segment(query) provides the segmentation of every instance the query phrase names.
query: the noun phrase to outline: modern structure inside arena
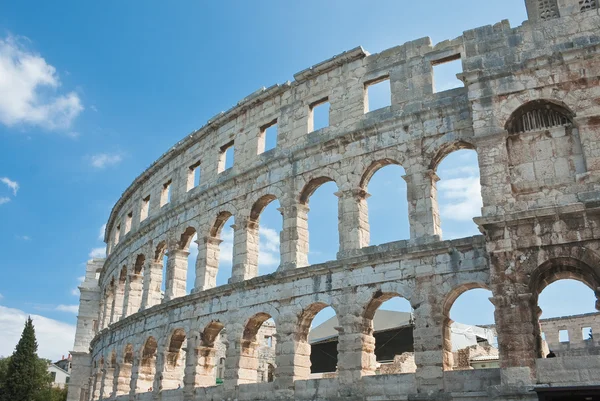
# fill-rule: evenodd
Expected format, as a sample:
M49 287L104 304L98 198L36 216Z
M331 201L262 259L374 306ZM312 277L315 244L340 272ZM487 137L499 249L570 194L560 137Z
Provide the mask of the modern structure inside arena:
M546 358L538 301L539 292L556 280L570 278L583 282L600 297L600 1L596 0L526 0L529 20L514 29L507 21L466 31L462 36L433 45L426 37L371 55L357 47L294 75L294 81L257 91L176 144L133 182L114 206L106 227L107 258L89 261L81 296L68 401L111 400L516 400L555 399L567 393L573 399L596 400L600 379L600 342L591 335L576 344L555 344L556 358ZM442 238L436 191L436 168L449 153L464 148L477 151L483 207L477 222L482 235L448 241ZM404 166L411 239L370 247L366 189L375 171L391 163ZM453 350L449 309L460 294L475 287L492 290L497 343L474 346L498 351L467 357L468 363L459 363L466 353ZM313 192L325 182L335 182L339 204L339 248L336 260L316 265L308 265L308 203ZM257 277L259 217L265 206L278 199L283 220L279 267L275 273ZM409 301L413 312L401 337L409 344L377 359L378 348L387 334L372 325L380 304L397 295ZM311 328L313 316L328 305L336 311L335 340L321 339L318 345L335 359L321 376L311 373ZM228 218L234 217L233 272L229 284L216 286L221 229ZM462 88L435 92L433 66L460 59ZM580 331L579 323L590 326L590 333L600 333L596 314L567 321L546 322L548 329ZM391 87L391 106L368 110L369 87L380 82ZM314 109L328 102L330 126L314 131ZM189 247L196 234L199 254L194 268L187 272ZM266 130L277 128L277 147L264 153ZM186 276L195 273L195 289L187 294ZM226 170L226 156L233 149L235 164ZM193 175L200 166L203 181L197 186ZM413 352L412 370L402 370L410 364L405 352ZM400 370L384 368L390 357Z

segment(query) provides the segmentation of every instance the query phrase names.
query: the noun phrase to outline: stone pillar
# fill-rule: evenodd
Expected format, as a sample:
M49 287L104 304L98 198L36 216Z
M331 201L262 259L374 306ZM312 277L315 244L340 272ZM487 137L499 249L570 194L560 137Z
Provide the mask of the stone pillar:
M131 371L131 379L129 383L129 393L132 398L138 391L139 386L138 382L141 358L139 357L134 357L134 360L132 364Z
M338 379L342 385L351 386L355 383L360 382L361 376L375 375L376 363L374 351L375 349L375 338L373 337L371 328L365 324L365 318L351 308L352 303L348 302L341 306L340 313L338 317L340 327L335 328L339 331L338 342Z
M103 309L102 316L102 327L103 329L108 327L110 323L112 301L109 290L105 292L105 293Z
M124 316L128 316L138 312L141 306L143 286L143 275L139 274L131 273L128 278L128 290L126 293L126 299L124 303Z
M164 365L162 371L162 389L167 390L172 389L176 389L179 387L184 387L185 383L186 355L186 351L187 347L182 346L182 349L177 352L170 353L167 349L162 359L164 360Z
M112 323L119 321L122 317L123 313L124 298L125 288L125 282L118 281L115 285L115 291L113 307L111 319Z
M214 370L216 363L216 350L214 346L201 345L199 340L189 338L188 341L184 382L184 388L186 393L193 393L194 388L199 387L209 387L216 385Z
M150 261L145 262L142 301L141 310L146 309L161 303L162 297L161 290L163 266L161 262Z
M438 208L436 183L440 179L433 170L427 170L403 176L407 184L407 194L410 229L410 240L415 241L440 240L442 235Z
M132 371L132 364L122 362L117 366L116 370L114 388L116 396L127 395L130 391L130 386Z
M308 232L308 216L309 206L302 204L294 204L294 205L282 207L278 209L283 214L283 221L282 230L280 236L280 269L283 270L301 267L308 266L309 233Z
M130 315L129 302L131 289L130 274L127 274L124 285L124 293L122 303L122 312L120 318L121 319L123 319Z
M334 193L338 198L338 220L339 242L339 255L345 251L363 248L369 246L370 238L367 199L370 195L361 189L353 189L351 190L341 191Z
M294 384L294 380L307 380L310 376L310 369L311 363L310 359L311 347L306 338L302 337L302 334L297 332L298 328L295 315L285 316L281 315L276 323L277 327L275 350L275 363L276 367L275 376L275 385L278 390L286 389L291 391L291 398L293 398Z
M100 295L99 305L98 320L98 331L102 330L105 326L104 323L106 311L106 300L101 296Z
M538 316L541 311L536 304L536 297L529 293L517 294L500 293L498 289L493 288L494 295L490 300L495 306L494 314L497 334L501 368L528 368L531 376L535 376L536 358L541 357L541 344L539 332Z
M98 371L95 375L94 385L92 393L92 399L95 400L99 400L101 396L102 390L102 381L103 375L102 371Z
M173 249L168 251L167 269L167 273L164 302L165 302L175 298L181 297L186 295L187 273L189 252L184 250L177 250Z
M432 283L427 285L417 284L418 291L425 294L413 303L415 324L413 333L416 370L417 390L419 394L432 394L443 390L444 386L443 381L443 363L444 359L443 342L444 318L442 310L441 300L438 302L425 295L435 293L434 289L430 287L436 284Z
M452 350L451 325L455 322L447 316L444 317L443 330L442 334L443 336L443 370L453 370L454 364L454 356Z
M196 264L196 272L194 292L199 292L216 287L216 278L218 271L220 250L219 246L222 242L222 240L208 236L203 238L203 240L197 240L198 248L198 254Z
M249 219L244 219L240 218L233 226L234 230L233 259L232 272L232 276L229 282L240 282L258 276L258 250L259 244L258 223Z
M235 336L235 340L230 340L227 349L225 365L225 377L224 384L228 390L232 390L236 386L240 384L253 383L257 383L258 371L258 352L259 342L240 339L241 336Z

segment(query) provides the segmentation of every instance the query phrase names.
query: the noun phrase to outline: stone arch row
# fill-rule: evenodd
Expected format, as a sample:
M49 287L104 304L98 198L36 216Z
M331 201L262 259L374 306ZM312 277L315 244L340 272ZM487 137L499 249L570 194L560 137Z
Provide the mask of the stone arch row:
M142 343L123 339L115 349L105 349L93 364L93 374L90 380L91 400L104 399L123 395L202 387L216 386L214 370L217 364L216 344L220 335L226 334L220 341L226 345L225 376L225 385L228 390L239 384L257 383L258 355L257 334L262 324L270 319L274 319L277 330L276 334L275 379L281 385L292 385L295 380L307 380L310 376L310 358L311 350L308 337L312 321L321 310L330 307L334 309L339 322L338 360L344 360L346 364L338 366L338 375L357 376L375 375L375 342L373 324L375 313L383 303L395 297L411 299L414 285L404 282L388 282L351 295L355 302L353 306L349 305L342 294L332 296L325 294L316 294L306 301L307 305L303 307L299 306L285 310L269 305L258 305L244 310L245 319L235 315L221 321L217 316L201 319L196 323L181 322L169 324L168 329L150 330L144 337ZM452 364L451 342L446 337L450 333L447 327L431 324L438 321L449 325L448 311L459 295L472 288L489 288L486 282L460 283L460 279L453 279L457 287L452 288L444 297L444 302L437 305L436 316L444 316L446 320L427 316L423 326L427 326L428 331L440 329L439 335L444 339L444 364ZM415 342L415 350L421 349L421 345Z
M196 261L194 293L215 287L219 261L220 235L226 221L233 216L235 220L234 229L234 250L231 282L239 282L258 276L258 235L260 215L267 205L276 200L280 202L283 225L280 237L280 270L308 266L308 204L311 195L324 183L333 182L338 186L338 210L343 219L339 219L340 254L369 246L369 229L367 205L367 185L374 174L380 169L388 165L402 165L403 155L398 151L388 149L375 152L362 163L357 164L361 174L348 174L357 177L354 184L343 183L339 173L328 165L305 175L294 199L290 200L281 186L272 186L257 193L249 209L242 210L233 202L222 205L211 212L213 216L209 223L201 225L193 221L180 225L146 244L141 252L131 255L128 263L119 264L112 275L105 279L100 321L102 328L128 315L168 300L186 295L186 289L189 249L193 236L198 234L198 257ZM412 172L423 168L410 168L404 177L409 188L409 216L411 239L441 235L435 190L437 178L434 170L445 156L459 149L476 149L472 143L461 140L443 144L444 139L440 139L441 144L437 142L431 145L438 147L432 160L424 171ZM162 277L163 272L162 259L167 254L167 277ZM161 280L166 280L164 298L160 292ZM353 186L353 189L339 189Z

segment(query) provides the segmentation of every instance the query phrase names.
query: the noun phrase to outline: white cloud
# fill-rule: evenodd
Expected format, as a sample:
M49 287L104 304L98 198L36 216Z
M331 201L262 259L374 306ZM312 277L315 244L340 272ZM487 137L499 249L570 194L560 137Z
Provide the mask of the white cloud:
M19 236L18 234L17 239L19 239L25 241L30 241L31 239L31 237L26 235L23 235Z
M65 355L73 348L75 332L75 326L38 315L30 315L33 321L34 326L38 343L38 355L43 358L47 358L56 361L63 355ZM16 345L20 338L28 314L20 310L6 307L0 306L0 336L0 356L10 356L13 352Z
M54 93L61 85L55 68L47 63L44 58L23 46L26 39L9 36L5 39L0 39L0 123L10 127L19 124L33 125L52 130L64 130L69 128L74 120L84 108L78 95L74 92L63 94ZM48 94L50 89L54 94Z
M103 224L100 229L99 231L98 240L103 241L104 241L104 237L106 228L106 224Z
M280 241L279 234L276 230L266 227L259 227L259 265L262 266L270 266L268 267L278 266L280 262Z
M1 179L0 177L0 182L4 183L6 185L12 190L14 196L16 196L19 188L19 184L15 181L13 181L7 177L2 177Z
M67 312L76 314L78 313L79 305L65 305L61 304L54 308L58 311Z
M447 200L441 205L440 212L443 218L458 221L471 221L473 217L480 215L482 205L481 190L479 177L467 177L465 178L456 178L439 181L438 190L441 198Z
M71 295L75 296L79 296L80 294L79 289L76 287L71 290ZM85 280L85 276L81 276L77 278L78 283L80 283L80 284Z
M106 250L104 247L100 247L98 248L94 248L90 251L89 256L89 257L93 259L104 258L106 257Z
M6 197L0 197L0 205L5 204L9 202L10 202L10 198Z
M1 293L0 295L0 299L1 301L4 297Z
M122 161L122 155L118 154L101 153L90 156L90 163L92 167L99 169L103 169L107 167L116 165Z

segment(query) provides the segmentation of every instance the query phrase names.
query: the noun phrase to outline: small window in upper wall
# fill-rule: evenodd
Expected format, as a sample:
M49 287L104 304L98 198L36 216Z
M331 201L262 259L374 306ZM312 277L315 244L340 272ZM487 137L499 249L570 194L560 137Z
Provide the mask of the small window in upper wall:
M593 336L592 329L591 327L586 327L582 328L582 339L585 340L593 340Z
M460 53L443 59L434 61L432 62L433 72L433 87L434 93L442 92L448 90L461 87L464 87L464 83L457 78L457 74L462 73L462 63Z
M187 184L187 191L188 191L198 186L199 186L200 182L201 171L200 166L200 162L198 162L193 165L189 167L188 171Z
M220 147L220 151L218 163L218 174L234 166L234 140Z
M170 180L164 184L161 193L160 205L161 207L167 204L171 201L171 193L172 181Z
M378 109L387 107L391 105L391 86L389 76L385 76L365 83L365 99L364 103L365 107L365 113Z
M115 245L119 243L120 237L120 230L121 228L119 224L116 228L115 233L114 239L114 243Z
M559 342L563 343L567 343L571 340L569 340L569 335L568 330L560 330L559 333Z
M277 145L278 128L277 119L276 119L261 127L259 135L258 142L257 154L259 154L275 148Z
M126 217L125 221L125 225L124 230L125 228L125 234L126 234L131 230L131 226L132 222L133 212L129 212Z
M142 202L140 212L140 222L144 220L148 217L150 201L150 195L148 195L148 196L142 199Z
M327 97L316 102L312 103L309 107L308 131L309 133L329 126L329 118L330 104Z

